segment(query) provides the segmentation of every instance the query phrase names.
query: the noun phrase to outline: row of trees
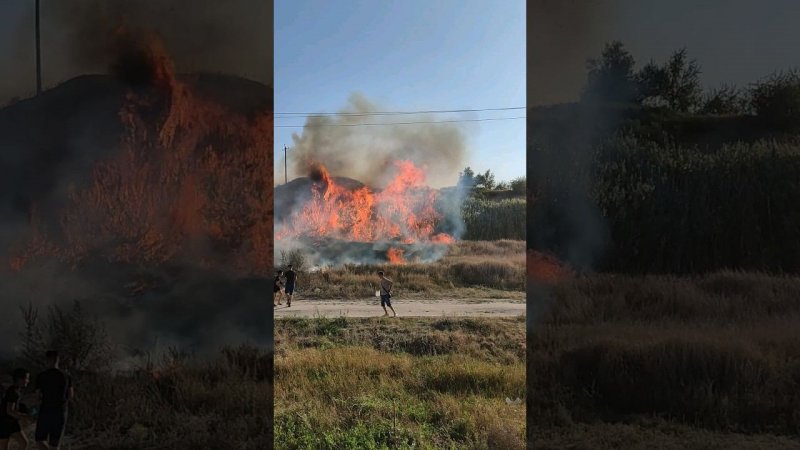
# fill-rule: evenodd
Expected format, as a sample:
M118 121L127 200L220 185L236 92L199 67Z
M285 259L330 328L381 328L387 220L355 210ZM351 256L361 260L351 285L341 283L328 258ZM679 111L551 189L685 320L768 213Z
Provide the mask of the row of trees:
M466 167L463 172L459 173L458 187L488 191L505 191L510 190L517 194L524 195L526 191L526 177L519 177L507 182L506 181L496 182L495 174L488 170L486 172L476 174L470 167Z
M659 106L678 112L689 112L703 114L755 114L783 126L800 121L800 72L796 70L775 73L743 90L731 85L724 85L704 94L700 82L701 69L697 61L689 58L686 48L678 49L663 63L659 64L652 60L637 71L634 58L618 40L605 45L600 58L587 60L588 78L580 99L586 102L638 104L645 106Z

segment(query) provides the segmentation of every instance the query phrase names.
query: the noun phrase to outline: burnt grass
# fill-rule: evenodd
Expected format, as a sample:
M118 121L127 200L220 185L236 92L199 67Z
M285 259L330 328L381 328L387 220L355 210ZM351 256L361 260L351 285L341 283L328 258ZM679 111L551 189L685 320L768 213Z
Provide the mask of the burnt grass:
M692 448L800 448L800 278L728 271L693 277L598 275L531 289L529 299L530 311L537 312L529 323L527 361L529 433L536 448L610 449L615 448L665 449Z

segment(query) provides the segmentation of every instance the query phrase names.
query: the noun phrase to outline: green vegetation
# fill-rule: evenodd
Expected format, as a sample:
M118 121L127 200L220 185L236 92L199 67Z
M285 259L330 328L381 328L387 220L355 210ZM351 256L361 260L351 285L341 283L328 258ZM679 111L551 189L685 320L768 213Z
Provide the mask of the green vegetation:
M700 273L731 268L790 273L800 270L800 230L797 226L800 185L796 182L800 159L800 71L778 73L759 81L744 91L727 85L703 95L699 87L699 64L689 58L686 49L677 50L663 63L650 62L638 70L633 56L618 42L608 43L599 59L590 61L586 86L581 103L543 108L533 112L528 169L532 176L532 195L528 237L532 247L550 252L579 266L607 272L644 273Z
M466 227L465 240L482 240L487 241L499 239L509 239L524 240L526 231L525 223L526 203L524 198L496 200L489 200L474 198L469 198L462 207L463 216Z
M593 200L601 209L611 232L612 248L603 267L608 271L693 273L729 267L758 270L800 270L800 217L800 178L800 143L762 141L752 144L729 144L711 152L678 145L664 145L621 136L609 141L599 149L594 164Z
M800 424L800 400L796 394L800 388L800 332L796 322L800 316L800 279L739 272L721 272L699 277L600 275L533 289L529 302L537 315L528 335L528 378L530 393L531 432L537 448L567 448L573 445L596 449L629 448L793 448L800 445L796 432Z
M404 319L400 321L373 319L320 319L281 319L275 323L275 448L292 449L318 448L323 449L524 449L525 381L524 353L525 325L523 319ZM508 403L506 399L522 399L519 403Z

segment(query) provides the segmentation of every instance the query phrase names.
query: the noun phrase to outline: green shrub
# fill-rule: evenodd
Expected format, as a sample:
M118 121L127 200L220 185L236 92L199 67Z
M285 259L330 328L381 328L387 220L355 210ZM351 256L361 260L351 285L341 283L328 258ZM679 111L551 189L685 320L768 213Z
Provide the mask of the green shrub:
M463 217L466 228L464 239L471 240L489 240L508 239L525 240L526 230L526 203L524 199L486 200L470 198L464 204L462 208Z

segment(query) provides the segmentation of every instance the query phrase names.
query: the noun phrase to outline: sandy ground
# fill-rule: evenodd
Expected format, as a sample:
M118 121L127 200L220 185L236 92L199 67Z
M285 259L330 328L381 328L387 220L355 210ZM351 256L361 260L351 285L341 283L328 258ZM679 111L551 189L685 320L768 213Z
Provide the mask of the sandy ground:
M526 305L524 301L508 299L471 299L467 300L453 299L421 300L415 299L393 299L392 304L399 317L477 316L482 317L505 317L525 315ZM282 305L274 308L276 318L287 317L368 317L383 316L383 311L378 298L372 299L335 300L295 299L291 307L287 307L284 299Z

